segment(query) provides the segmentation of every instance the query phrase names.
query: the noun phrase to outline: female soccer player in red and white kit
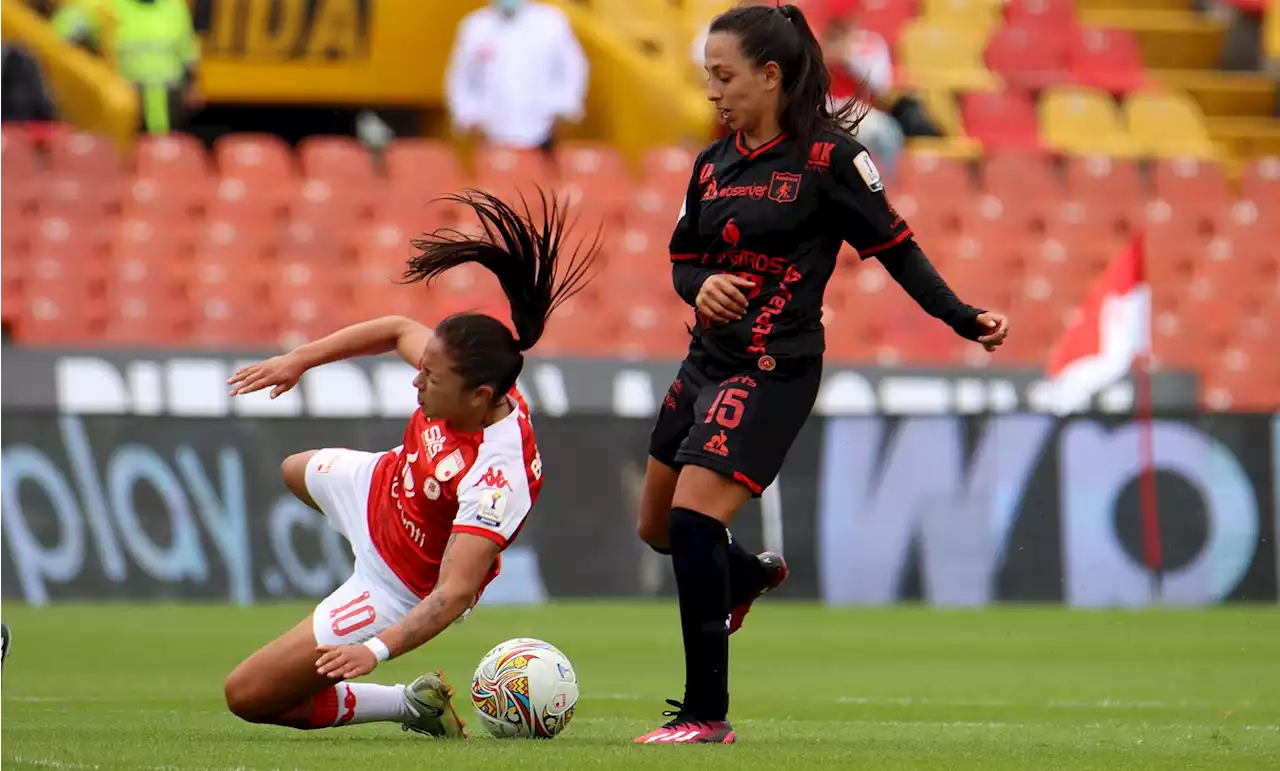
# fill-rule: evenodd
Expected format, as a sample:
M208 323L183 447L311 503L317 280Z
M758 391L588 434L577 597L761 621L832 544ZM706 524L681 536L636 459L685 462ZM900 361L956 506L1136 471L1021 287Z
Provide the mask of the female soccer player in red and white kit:
M419 404L403 434L403 445L383 453L330 448L290 455L282 465L283 482L301 501L321 512L351 544L355 555L354 575L322 602L309 617L244 660L228 676L224 689L229 710L246 721L309 729L382 721L402 723L405 729L440 737L463 738L463 726L451 704L452 691L439 673L425 674L407 686L347 682L372 672L379 663L424 645L469 610L500 570L500 554L518 534L540 491L543 474L527 405L515 386L525 352L539 339L554 307L585 286L596 249L575 252L566 264L558 265L564 232L564 214L551 204L540 229L499 200L484 194L453 199L473 209L488 235L473 239L452 231L437 232L413 244L422 253L408 261L407 282L429 281L454 266L474 261L494 272L510 302L515 335L499 320L480 314L455 314L432 329L403 317L386 317L354 325L288 353L242 369L229 380L233 396L271 388L271 399L291 389L307 369L349 357L394 352L420 369L414 379Z

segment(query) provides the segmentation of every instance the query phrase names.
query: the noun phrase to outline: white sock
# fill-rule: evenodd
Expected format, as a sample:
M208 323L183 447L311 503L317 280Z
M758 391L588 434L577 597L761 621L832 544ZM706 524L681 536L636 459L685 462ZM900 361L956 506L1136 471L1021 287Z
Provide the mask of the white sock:
M376 722L392 722L403 723L416 719L417 715L412 710L404 697L403 685L383 685L367 683L349 683L343 682L336 686L338 693L338 725L360 724Z

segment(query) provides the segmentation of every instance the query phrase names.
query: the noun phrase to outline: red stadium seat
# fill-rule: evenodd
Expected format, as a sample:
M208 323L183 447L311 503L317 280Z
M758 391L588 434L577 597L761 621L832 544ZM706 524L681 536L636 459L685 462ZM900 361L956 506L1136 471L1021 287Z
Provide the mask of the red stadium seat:
M1075 83L1094 86L1116 93L1123 93L1139 89L1147 83L1140 51L1132 33L1121 29L1084 29L1072 41L1068 56L1068 63Z
M1222 167L1214 162L1194 159L1161 160L1154 164L1153 173L1154 186L1156 195L1178 209L1211 210L1215 213L1224 207L1230 196L1227 181Z
M369 153L354 139L335 136L316 136L303 139L297 147L303 175L311 178L325 180L337 187L349 186L366 188L375 185L376 176Z
M986 191L1006 201L1014 200L1046 204L1059 200L1064 192L1064 187L1049 157L1038 154L998 152L986 154L982 165L984 187Z
M612 307L611 312L616 324L616 332L613 338L613 355L628 359L680 359L687 353L690 337L686 325L693 323L693 311L672 292L668 295L658 295L643 298L628 304ZM607 324L608 315L601 319Z
M135 153L136 174L140 177L150 177L167 180L171 179L184 183L192 179L208 176L211 172L211 164L204 147L198 139L190 135L176 133L162 136L147 136L139 138Z
M1071 157L1066 160L1066 177L1068 193L1091 207L1104 209L1114 224L1133 225L1143 222L1145 205L1150 197L1139 168L1134 163L1105 156Z
M294 218L281 229L277 247L277 254L283 260L293 259L328 265L334 268L345 268L354 266L354 251L349 247L359 224L354 222L340 222L306 221Z
M913 0L862 0L861 13L855 14L858 27L878 33L888 42L891 48L896 47L901 29L905 23L917 15L917 3Z
M539 355L563 357L588 355L607 356L615 355L613 348L614 338L613 317L599 305L590 291L584 291L559 306L550 320L537 348Z
M331 226L344 228L369 219L374 205L372 187L353 183L349 185L338 184L328 179L314 177L303 180L298 197L291 202L291 214L293 219L327 224Z
M297 165L289 148L281 138L270 134L248 133L233 133L221 137L214 143L214 153L218 170L222 176L243 179L250 182L289 185L297 175Z
M477 150L475 158L475 176L477 186L483 189L495 189L528 188L527 196L533 194L532 187L538 184L548 189L552 181L553 168L546 155L538 150L520 150L496 146L484 146Z
M907 155L901 161L899 184L901 190L911 193L922 199L922 205L928 206L927 201L949 198L959 195L966 196L974 190L966 164L960 160L930 155Z
M569 142L558 151L556 158L560 191L565 194L572 205L580 207L584 204L613 220L628 206L633 188L624 161L615 149L610 146L593 142Z
M28 133L21 128L6 124L0 137L0 164L5 182L4 187L9 188L12 180L16 181L34 177L43 170L43 164L36 150L35 144Z
M1241 185L1241 195L1270 208L1274 216L1280 217L1280 157L1264 157L1245 164Z
M75 173L62 173L54 172L43 176L38 183L38 207L41 213L50 216L63 216L79 218L98 217L119 209L121 188L117 178L97 178Z
M103 252L110 239L110 226L108 221L95 217L77 216L73 212L65 216L40 217L29 231L30 247L33 254L43 252L55 252L67 254L69 258L89 265Z
M1003 77L1007 85L1017 89L1038 90L1070 82L1072 77L1068 69L1068 52L1072 31L1068 28L1011 24L995 32L985 52L985 60L989 69Z
M77 131L53 134L48 144L50 168L56 172L65 172L88 178L99 179L110 179L123 174L124 166L119 153L113 143L105 137L89 133Z
M674 191L683 196L690 182L697 151L678 146L670 147L654 148L646 151L642 159L642 181L645 187L661 191L665 194L669 191Z
M170 295L149 291L146 285L109 289L103 336L103 341L111 344L130 345L178 346L183 344L189 322L189 316L183 305Z
M30 290L26 293L25 305L20 311L15 337L27 344L85 344L94 342L101 337L103 319L105 314L103 301L69 284L60 283L47 285L40 290Z
M454 149L445 141L429 139L397 139L390 144L386 152L386 166L391 185L396 195L402 196L420 205L440 196L459 192L464 183L464 176Z
M1039 129L1035 110L1026 94L1016 90L1007 90L1002 92L983 93L979 92L964 94L961 103L961 112L968 135L982 142L986 150L1033 151L1040 149Z
M265 224L279 221L292 195L274 186L258 184L250 180L224 177L219 181L214 196L207 201L209 219L222 219L240 222Z
M121 205L123 216L166 218L177 220L188 218L206 206L208 200L216 194L212 177L193 175L188 178L181 179L175 176L167 177L137 177L124 180Z
M1020 25L1070 32L1074 31L1078 24L1075 0L1010 0L1005 6L1005 16L1009 26Z

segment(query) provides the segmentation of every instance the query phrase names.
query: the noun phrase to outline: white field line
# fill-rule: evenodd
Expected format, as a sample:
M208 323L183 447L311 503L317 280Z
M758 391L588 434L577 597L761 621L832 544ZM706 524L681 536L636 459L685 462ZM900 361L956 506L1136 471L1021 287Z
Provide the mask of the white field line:
M59 771L99 771L110 766L104 766L96 764L62 761L52 758L33 758L21 756L14 756L5 760L12 764L52 769ZM279 768L267 769L259 769L248 766L225 766L219 767L164 764L154 765L134 766L141 771L285 771Z

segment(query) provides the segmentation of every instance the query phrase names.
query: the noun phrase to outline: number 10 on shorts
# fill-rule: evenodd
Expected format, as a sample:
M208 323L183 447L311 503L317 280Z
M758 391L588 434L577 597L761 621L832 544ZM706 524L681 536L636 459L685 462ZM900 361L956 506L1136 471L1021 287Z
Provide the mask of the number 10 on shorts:
M370 592L366 590L347 603L330 611L329 615L332 623L332 631L335 636L343 637L359 630L375 622L376 618L376 611L373 605L367 602L371 597Z

